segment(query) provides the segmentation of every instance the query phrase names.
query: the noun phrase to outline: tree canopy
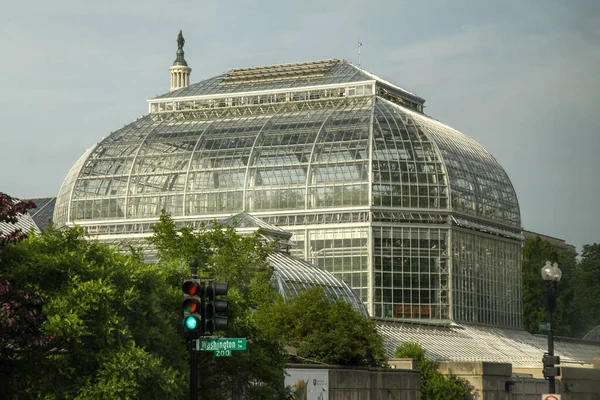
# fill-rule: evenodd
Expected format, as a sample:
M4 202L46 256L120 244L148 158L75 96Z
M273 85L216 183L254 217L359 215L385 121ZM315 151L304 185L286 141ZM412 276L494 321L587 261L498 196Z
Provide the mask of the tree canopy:
M228 395L240 396L246 399L287 399L288 393L284 387L284 367L288 359L277 333L258 323L254 310L267 308L276 303L277 295L271 281L273 270L266 258L272 248L258 233L248 236L240 236L233 227L220 226L216 224L209 228L204 226L197 230L193 230L187 227L177 228L171 217L163 211L159 223L153 226L154 235L150 240L160 260L160 265L186 265L193 256L198 259L198 276L209 276L213 279L227 281L229 285L229 293L227 297L230 306L228 336L233 337L245 337L249 343L247 350L234 352L232 357L215 358L210 352L199 352L199 361L202 378L199 383L200 389L215 399L227 398Z
M181 363L185 348L177 323L176 304L180 302L180 293L175 289L185 272L180 268L145 264L137 258L120 254L108 247L86 239L78 227L59 230L49 228L40 236L32 236L5 249L0 268L0 280L4 280L44 300L35 333L40 339L47 338L47 345L34 351L27 351L31 346L19 344L12 347L13 353L1 361L16 366L7 378L7 389L12 395L27 398L73 399L78 398L138 398L140 393L155 399L180 398L184 395L185 371ZM114 370L120 370L119 374L113 375Z
M296 348L297 354L303 361L324 363L334 365L357 366L383 366L386 360L383 349L383 341L377 332L375 322L354 309L349 303L342 300L334 300L327 297L322 288L317 287L307 290L287 302L280 301L271 308L257 312L259 318L263 325L268 326L281 335L286 344Z
M151 242L159 259L155 264L144 263L136 250L128 255L85 237L81 228L47 229L39 236L34 235L5 247L0 265L0 299L2 303L2 322L0 334L0 394L5 397L60 399L121 398L177 399L186 397L189 368L185 334L182 327L181 283L190 276L188 261L193 256L199 260L199 275L229 282L230 326L226 334L230 337L246 337L248 343L247 350L234 352L233 357L215 357L209 352L199 352L198 359L201 376L199 385L205 396L215 399L237 398L252 399L288 399L291 393L284 386L284 368L289 359L283 345L288 342L298 344L299 353L312 360L343 365L381 365L383 358L381 339L375 332L374 323L355 311L347 303L327 300L322 291L313 291L286 305L272 286L273 269L266 258L273 248L259 233L248 236L239 236L233 228L216 225L195 230L179 228L166 213L155 226ZM298 321L293 328L286 311Z
M545 283L541 277L540 271L546 261L557 262L562 272L562 277L557 286L557 298L556 305L553 315L553 325L556 336L581 337L590 329L600 324L600 303L598 293L600 293L600 244L584 245L580 260L578 262L575 252L568 250L558 251L538 236L534 239L525 240L523 252L523 316L525 328L528 332L546 334L545 330L540 330L540 322L547 322L547 309L545 301Z
M279 386L283 389L283 369L289 360L283 348L284 344L297 347L297 355L307 360L329 364L354 366L369 365L382 365L385 359L381 337L376 332L374 322L353 309L349 302L329 300L321 289L309 290L286 303L275 290L272 282L273 268L268 262L267 255L275 248L265 240L259 231L252 235L244 236L238 235L233 227L216 225L211 229L192 230L186 227L178 228L168 214L163 213L159 223L153 227L154 234L151 241L162 263L180 263L192 257L198 257L200 269L198 274L228 281L231 289L228 298L234 308L231 313L229 334L235 337L245 337L254 344L244 352L234 352L234 358L215 360L212 356L202 354L206 368L219 368L217 386L233 387L246 396L254 392L268 391L265 386L271 387L273 391L266 399L289 395L287 391L275 392L275 380L280 379Z
M575 307L579 312L582 329L581 330L583 335L596 326L600 325L600 244L594 243L595 244L584 245L582 251L581 258L576 273L576 280L577 284L574 299Z
M15 285L8 275L0 272L0 397L5 398L12 397L12 384L24 364L24 360L33 359L39 351L43 351L51 338L40 333L41 315L43 299ZM27 233L16 226L20 218L30 209L35 208L35 204L31 201L23 202L13 198L6 194L0 192L0 267L2 263L3 252L8 245L20 242L27 237Z
M29 210L35 208L35 204L31 201L21 201L10 196L4 193L0 192L0 229L0 243L0 262L1 260L3 248L10 243L15 243L23 239L27 233L16 227L19 217L25 214Z
M539 333L539 323L546 320L546 308L544 302L543 281L541 278L540 271L546 260L557 261L557 253L548 242L544 241L539 236L532 240L527 240L524 245L523 252L522 282L523 288L523 325L528 332L535 333Z

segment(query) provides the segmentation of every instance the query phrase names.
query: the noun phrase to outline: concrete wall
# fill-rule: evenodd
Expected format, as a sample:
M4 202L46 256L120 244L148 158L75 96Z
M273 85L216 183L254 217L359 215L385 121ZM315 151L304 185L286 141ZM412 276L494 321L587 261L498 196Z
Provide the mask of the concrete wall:
M600 400L600 369L566 367L561 364L561 376L556 379L556 391L561 394L563 400ZM525 386L525 394L531 394L532 390L532 382L537 381L538 390L535 397L525 397L527 396L514 397L514 399L521 399L525 400L534 399L539 399L539 393L548 393L548 382L542 377L541 366L538 368L515 368L513 372L522 375L530 374L531 379L527 380ZM513 378L517 380L520 378Z
M400 359L390 359L390 369L357 369L333 367L298 366L286 369L291 376L286 378L286 385L291 386L303 381L306 389L297 400L420 400L419 387L419 373L412 360ZM540 400L542 394L548 393L548 382L539 376L541 368L512 368L512 364L480 362L440 362L437 367L442 374L451 373L465 379L473 385L475 390L474 399L479 400ZM600 400L600 369L566 367L562 366L562 376L557 381L557 392L561 394L563 400Z
M295 385L300 381L304 381L307 389L305 397L304 391L299 391L299 400L312 400L313 397L320 400L420 400L419 387L419 372L415 370L389 369L356 369L329 367L299 366L286 369L289 375L286 379L286 385L290 386Z
M565 375L561 380L557 380L556 387L556 392L561 394L562 400L600 400L600 375L590 374L595 370L589 370L577 368L573 368L577 372L564 370ZM514 384L511 391L511 399L516 400L539 400L541 394L548 394L548 381L542 379L517 377L513 378Z
M600 399L600 370L596 369L576 368L562 367L560 382L560 392L562 395L563 400L596 400Z
M541 400L541 394L548 394L548 380L532 378L516 376L518 377L513 377L510 394L512 400ZM558 385L556 385L556 391L558 391Z

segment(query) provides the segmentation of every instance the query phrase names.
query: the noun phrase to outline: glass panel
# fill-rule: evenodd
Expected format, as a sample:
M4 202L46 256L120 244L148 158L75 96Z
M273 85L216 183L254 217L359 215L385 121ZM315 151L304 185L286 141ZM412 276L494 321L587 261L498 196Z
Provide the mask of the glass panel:
M452 277L453 313L455 321L517 328L522 329L521 242L512 240L503 240L493 236L474 234L457 230L452 230Z
M368 251L367 242L368 228L345 228L343 229L331 229L309 230L309 249L308 260L342 279L356 292L364 303L368 303Z
M449 319L447 230L438 228L392 227L374 227L373 232L374 249L373 254L374 284L373 288L374 308L378 317L391 318L445 320Z
M429 139L419 131L411 121L396 107L384 102L376 102L373 132L373 195L372 204L377 206L444 209L448 209L447 182L441 160Z

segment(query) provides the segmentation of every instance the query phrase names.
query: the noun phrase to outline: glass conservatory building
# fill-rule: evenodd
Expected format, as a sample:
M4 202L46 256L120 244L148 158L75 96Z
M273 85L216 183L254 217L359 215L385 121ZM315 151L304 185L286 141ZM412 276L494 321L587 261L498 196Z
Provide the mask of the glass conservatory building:
M196 227L203 221L220 219L244 212L293 233L293 254L323 268L346 282L358 295L373 317L468 323L517 328L522 326L521 279L521 223L517 196L505 171L492 155L473 139L424 114L423 99L343 60L320 61L235 69L149 100L149 114L112 133L88 150L70 170L59 192L54 215L55 225L83 225L88 233L103 241L124 242L147 237L162 208L170 212L177 223Z

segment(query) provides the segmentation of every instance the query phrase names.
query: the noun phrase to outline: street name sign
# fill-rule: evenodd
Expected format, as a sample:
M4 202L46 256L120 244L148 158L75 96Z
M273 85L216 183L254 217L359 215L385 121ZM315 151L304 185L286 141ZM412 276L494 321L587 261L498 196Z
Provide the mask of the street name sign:
M551 326L550 325L548 322L540 322L539 325L539 330L544 330L549 331Z
M202 338L197 341L197 346L196 350L204 351L227 350L246 350L246 338L220 338L216 339L208 338Z
M246 350L246 338L201 338L196 341L196 351L214 351L215 357L224 357L231 356L233 351Z

